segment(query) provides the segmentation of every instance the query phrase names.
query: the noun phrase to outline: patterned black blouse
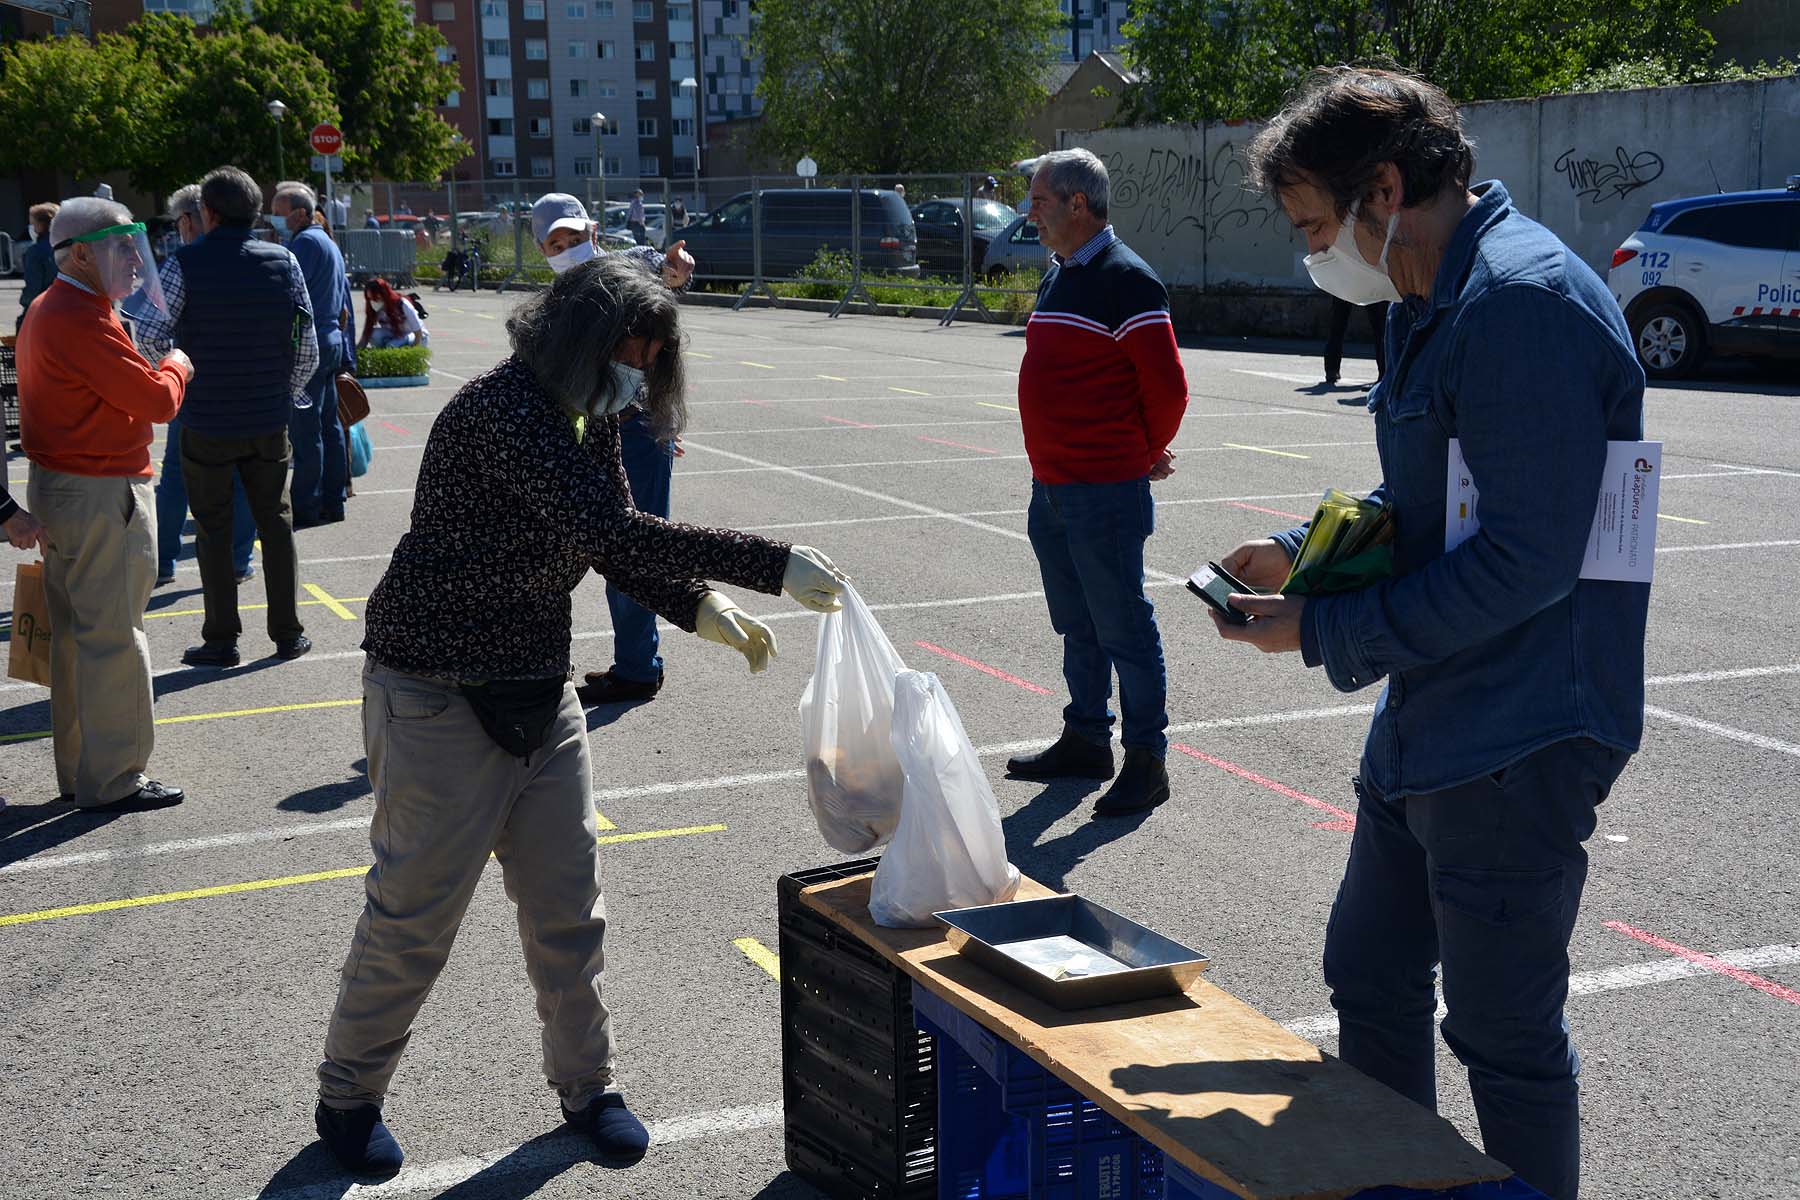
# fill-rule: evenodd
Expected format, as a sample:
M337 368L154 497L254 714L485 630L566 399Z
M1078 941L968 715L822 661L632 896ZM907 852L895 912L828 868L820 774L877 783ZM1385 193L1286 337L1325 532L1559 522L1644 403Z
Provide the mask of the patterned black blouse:
M419 474L411 523L367 605L364 651L391 669L458 682L566 677L570 671L571 593L592 567L640 604L690 632L708 579L779 594L790 547L755 535L672 523L634 509L620 455L617 418L590 420L579 444L570 419L519 359L511 357L462 387L431 428Z

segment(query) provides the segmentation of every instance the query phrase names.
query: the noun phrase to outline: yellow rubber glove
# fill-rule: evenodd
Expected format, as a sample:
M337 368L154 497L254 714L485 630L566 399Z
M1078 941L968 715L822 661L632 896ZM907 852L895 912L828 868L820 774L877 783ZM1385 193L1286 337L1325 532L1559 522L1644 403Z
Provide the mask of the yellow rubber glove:
M841 597L847 577L834 566L829 558L817 549L796 545L791 548L783 580L783 590L804 607L818 612L832 612L842 609Z
M733 648L745 656L753 674L765 670L777 653L775 636L767 626L751 617L720 592L709 590L699 603L696 619L696 633L703 639Z

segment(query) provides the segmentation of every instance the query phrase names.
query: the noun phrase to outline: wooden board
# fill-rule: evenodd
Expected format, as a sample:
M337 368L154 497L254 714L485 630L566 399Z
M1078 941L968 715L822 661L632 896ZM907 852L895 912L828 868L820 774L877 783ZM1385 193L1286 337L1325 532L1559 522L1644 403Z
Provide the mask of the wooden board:
M1448 1122L1339 1061L1203 978L1180 996L1067 1012L1056 1009L953 951L939 930L894 930L876 926L868 915L871 874L814 886L802 893L802 901L863 940L964 1013L1026 1053L1193 1172L1251 1200L1335 1200L1381 1184L1433 1189L1508 1177L1510 1170L1471 1147ZM1030 899L1056 894L1027 878L1015 898Z

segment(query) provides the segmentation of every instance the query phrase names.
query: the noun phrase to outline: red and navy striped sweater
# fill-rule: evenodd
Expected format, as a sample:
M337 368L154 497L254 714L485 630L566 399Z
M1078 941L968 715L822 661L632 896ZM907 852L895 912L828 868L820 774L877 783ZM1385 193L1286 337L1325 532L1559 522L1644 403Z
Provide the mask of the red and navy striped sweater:
M1116 238L1084 265L1068 260L1050 268L1040 286L1036 309L1028 320L1025 354L1019 377L1019 405L1026 449L1035 479L1046 484L1119 482L1144 477L1177 434L1187 401L1187 385L1174 336L1165 287L1148 264Z

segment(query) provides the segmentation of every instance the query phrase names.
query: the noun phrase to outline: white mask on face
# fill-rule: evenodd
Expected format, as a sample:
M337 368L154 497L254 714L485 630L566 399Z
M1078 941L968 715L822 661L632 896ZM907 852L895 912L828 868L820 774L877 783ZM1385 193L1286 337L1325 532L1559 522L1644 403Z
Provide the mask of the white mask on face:
M595 257L597 249L592 240L585 240L558 254L548 257L546 261L555 274L560 274Z
M611 364L610 379L610 389L604 397L596 397L593 410L596 417L618 413L636 401L645 384L645 371L615 359Z
M1398 302L1401 296L1387 272L1388 251L1397 226L1398 210L1390 216L1378 264L1371 264L1364 258L1355 241L1354 229L1360 205L1360 201L1352 205L1333 244L1325 250L1305 257L1304 263L1315 285L1338 299L1361 306L1382 302Z

